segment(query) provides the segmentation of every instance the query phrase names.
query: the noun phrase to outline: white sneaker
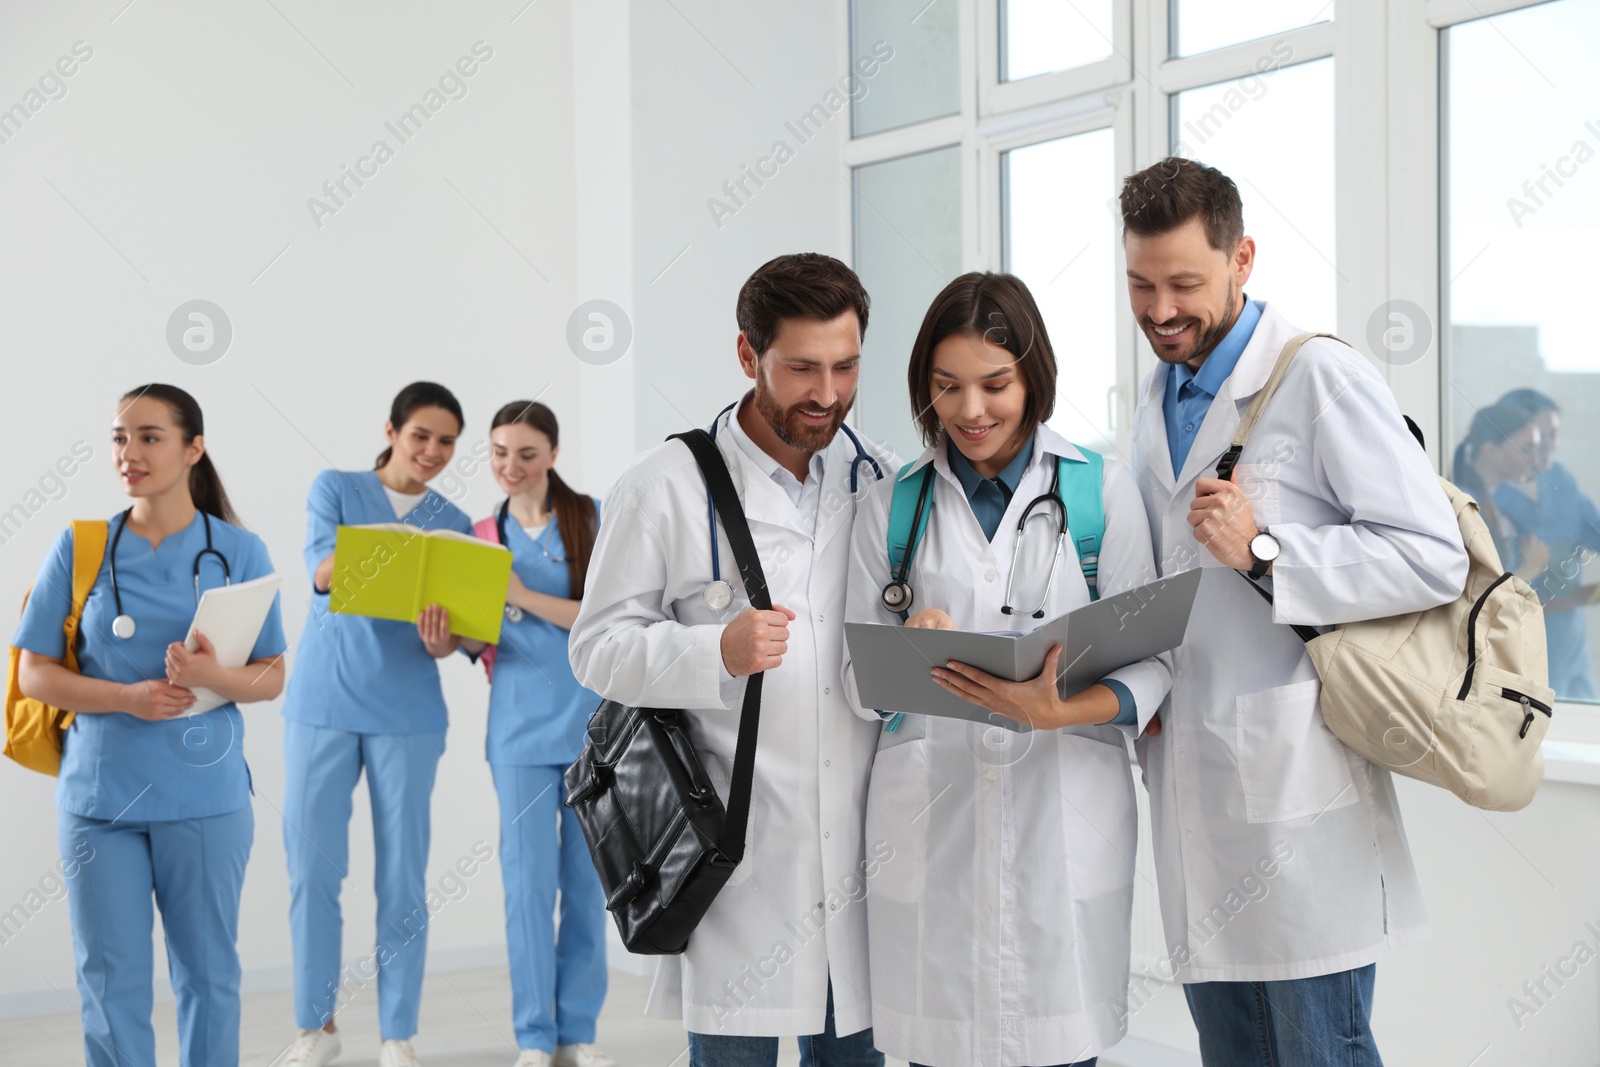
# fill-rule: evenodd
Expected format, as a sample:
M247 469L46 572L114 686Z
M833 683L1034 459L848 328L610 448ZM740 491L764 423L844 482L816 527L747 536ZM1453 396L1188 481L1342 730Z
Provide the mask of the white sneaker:
M334 1062L341 1052L341 1041L337 1032L316 1029L301 1031L284 1058L277 1061L282 1067L324 1067Z
M379 1063L379 1067L418 1067L418 1061L410 1041L385 1040L381 1043Z
M522 1050L512 1067L551 1067L551 1061L550 1054L537 1049Z
M600 1051L592 1044L572 1044L558 1046L550 1061L551 1067L618 1067L612 1058Z

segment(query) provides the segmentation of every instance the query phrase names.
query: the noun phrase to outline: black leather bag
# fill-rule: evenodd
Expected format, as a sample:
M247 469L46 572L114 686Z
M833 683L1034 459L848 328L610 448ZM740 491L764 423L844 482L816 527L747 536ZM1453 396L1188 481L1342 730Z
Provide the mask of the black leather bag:
M747 680L727 806L716 793L692 745L690 718L681 710L631 707L606 699L592 715L583 752L565 773L567 801L584 833L606 897L606 904L628 951L641 954L674 954L683 952L691 934L743 857L754 768L763 675L758 672ZM703 429L675 435L693 451L729 541L751 605L769 611L771 601L743 510L719 448Z

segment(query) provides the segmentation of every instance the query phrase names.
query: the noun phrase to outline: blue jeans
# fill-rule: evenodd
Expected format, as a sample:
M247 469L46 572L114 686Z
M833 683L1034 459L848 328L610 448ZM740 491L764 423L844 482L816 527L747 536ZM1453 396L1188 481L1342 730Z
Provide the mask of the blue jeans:
M1061 1067L1095 1067L1097 1060L1097 1056L1092 1058L1067 1065L1061 1065ZM926 1065L912 1063L911 1067L926 1067Z
M1376 965L1299 980L1260 982L1216 982L1187 984L1183 987L1198 1034L1204 1067L1381 1067L1382 1062L1369 1027Z
M872 1028L840 1038L835 1032L831 983L828 991L826 1024L823 1034L798 1037L801 1067L883 1067L886 1058L875 1049ZM689 1067L774 1067L778 1057L779 1037L771 1037L697 1034L691 1031L688 1035Z

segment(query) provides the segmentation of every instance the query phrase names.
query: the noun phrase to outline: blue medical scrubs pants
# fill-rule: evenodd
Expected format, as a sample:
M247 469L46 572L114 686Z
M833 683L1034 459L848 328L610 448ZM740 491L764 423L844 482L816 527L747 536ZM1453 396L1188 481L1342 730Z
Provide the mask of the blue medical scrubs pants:
M284 733L286 773L284 836L290 878L296 1024L303 1029L322 1028L346 1000L371 995L375 979L381 1039L410 1040L416 1033L424 971L428 922L426 867L430 837L430 805L437 764L445 748L445 734L357 734L286 720ZM338 895L348 875L348 834L353 792L364 770L367 778L375 840L377 923L375 949L341 974L342 919Z
M500 856L505 896L515 1035L519 1049L551 1051L559 1045L593 1042L607 987L604 893L574 812L564 806L563 766L490 765L500 807ZM559 890L559 934L555 917Z
M236 946L240 896L254 829L253 811L247 806L237 811L207 818L146 822L90 819L61 811L58 823L58 845L66 879L87 1067L156 1067L155 1038L151 1017L153 1004L153 903L161 912L179 1024L180 1063L185 1067L236 1067L239 1061L240 965Z

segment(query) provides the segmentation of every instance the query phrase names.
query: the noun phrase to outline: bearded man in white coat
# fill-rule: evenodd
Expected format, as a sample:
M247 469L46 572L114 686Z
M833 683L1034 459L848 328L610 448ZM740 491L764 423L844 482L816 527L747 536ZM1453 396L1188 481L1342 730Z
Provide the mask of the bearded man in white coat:
M1384 381L1365 357L1340 341L1318 337L1301 346L1228 482L1216 478L1216 466L1287 342L1302 332L1271 306L1244 295L1257 252L1244 227L1238 188L1221 172L1191 160L1170 158L1126 179L1120 195L1129 293L1134 316L1161 362L1143 384L1134 427L1134 457L1161 574L1208 566L1185 642L1177 651L1162 732L1138 742L1152 806L1154 847L1170 971L1183 985L1207 1067L1329 1063L1376 1067L1381 1061L1369 1026L1376 961L1386 948L1426 936L1427 920L1390 775L1344 747L1321 721L1318 677L1292 624L1315 627L1421 611L1458 598L1469 567L1453 511Z
M570 659L580 684L627 705L687 708L695 747L722 797L728 793L746 677L765 671L745 857L694 931L682 956L662 958L646 1012L681 1019L689 1034L690 1067L771 1067L782 1035L800 1037L802 1063L830 1067L879 1067L884 1059L873 1047L864 900L870 878L893 857L864 847L862 810L879 727L854 715L840 686L850 536L857 499L897 463L889 452L864 447L842 422L855 397L869 299L854 271L832 257L808 253L775 258L749 277L737 299L738 361L755 388L717 417L712 429L743 506L772 597L772 611L751 608L721 524L716 527L721 580L734 586L733 604L719 609L706 594L714 571L706 485L687 447L673 440L642 454L616 484L595 546L585 596L570 635Z

